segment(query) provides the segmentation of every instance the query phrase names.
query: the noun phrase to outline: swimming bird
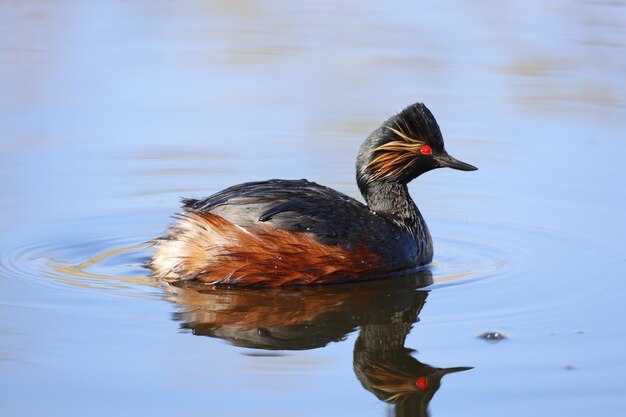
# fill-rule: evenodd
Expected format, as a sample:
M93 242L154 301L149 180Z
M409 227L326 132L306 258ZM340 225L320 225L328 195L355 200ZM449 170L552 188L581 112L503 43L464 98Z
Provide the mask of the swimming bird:
M368 136L360 148L356 164L356 181L366 204L333 189L305 180L287 180L279 179L235 185L204 199L182 199L182 211L164 236L154 240L155 253L148 265L155 277L173 283L193 281L218 286L271 286L325 284L377 279L410 273L431 262L433 255L432 238L423 217L409 194L407 184L420 175L433 169L447 167L470 172L478 168L452 157L446 152L441 131L433 115L423 103L415 103L392 116Z

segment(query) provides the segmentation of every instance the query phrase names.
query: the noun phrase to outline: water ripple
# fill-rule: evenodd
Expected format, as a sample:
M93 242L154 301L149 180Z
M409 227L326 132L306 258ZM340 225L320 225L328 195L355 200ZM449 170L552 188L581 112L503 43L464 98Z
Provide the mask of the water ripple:
M146 250L149 245L142 242L142 238L132 237L120 237L89 241L68 243L64 242L46 242L20 245L3 251L0 260L0 270L2 275L29 285L43 287L48 291L65 291L72 289L106 290L118 295L147 297L146 289L155 286L154 280L149 277L143 267L148 256Z
M56 241L19 245L4 251L0 256L0 269L3 275L24 281L32 285L45 286L59 291L66 287L108 291L120 295L147 296L147 289L153 290L160 285L150 277L143 266L149 258L150 252L145 237L127 236L74 242ZM536 253L529 249L529 242L545 245L547 240L556 239L562 244L567 241L558 232L526 225L472 223L439 220L441 233L435 236L435 258L431 269L434 279L433 289L472 285L489 280L508 280L507 284L512 288L529 267L537 262Z

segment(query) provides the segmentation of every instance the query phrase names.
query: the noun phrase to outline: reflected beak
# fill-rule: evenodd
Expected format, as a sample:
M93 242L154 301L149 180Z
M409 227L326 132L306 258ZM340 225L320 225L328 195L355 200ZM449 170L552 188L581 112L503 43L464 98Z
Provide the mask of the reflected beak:
M452 157L446 153L442 153L433 157L438 162L440 167L447 167L459 170L466 171L473 171L478 169L474 166L466 163L456 159Z

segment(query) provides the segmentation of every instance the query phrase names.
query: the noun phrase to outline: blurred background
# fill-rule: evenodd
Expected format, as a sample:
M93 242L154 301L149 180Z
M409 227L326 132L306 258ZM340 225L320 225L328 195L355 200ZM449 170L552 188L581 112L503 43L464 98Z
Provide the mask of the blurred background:
M619 0L393 2L183 1L0 1L0 414L7 416L145 414L157 415L284 416L343 415L555 415L622 415L626 411L624 306L626 167L626 2ZM358 198L353 166L359 145L383 120L415 101L424 102L438 119L449 153L480 168L474 173L437 169L409 186L434 236L435 260L425 280L379 286L308 293L197 293L167 289L150 279L142 266L150 252L138 246L165 231L181 197L203 197L240 182L278 178L307 178ZM477 336L494 330L507 336L504 340L487 341ZM407 399L389 393L408 383Z

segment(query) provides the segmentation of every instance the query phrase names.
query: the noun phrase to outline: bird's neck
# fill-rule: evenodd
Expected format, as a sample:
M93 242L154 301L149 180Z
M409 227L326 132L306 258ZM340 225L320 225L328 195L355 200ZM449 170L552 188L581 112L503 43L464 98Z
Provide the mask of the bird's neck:
M392 219L393 221L411 226L422 219L421 215L414 202L410 196L408 190L407 185L396 182L382 181L375 181L367 184L361 187L361 191L369 209L379 215Z
M409 194L407 185L396 182L384 181L375 181L367 183L359 183L359 187L365 199L369 209L378 215L391 221L410 235L412 240L417 243L417 251L415 254L416 261L420 266L431 262L433 253L432 246L432 239L428 228L421 214Z

